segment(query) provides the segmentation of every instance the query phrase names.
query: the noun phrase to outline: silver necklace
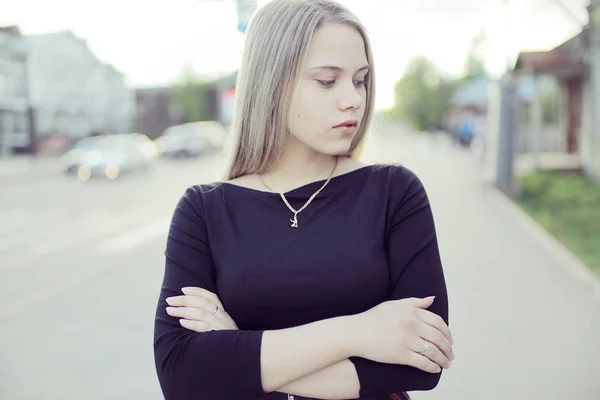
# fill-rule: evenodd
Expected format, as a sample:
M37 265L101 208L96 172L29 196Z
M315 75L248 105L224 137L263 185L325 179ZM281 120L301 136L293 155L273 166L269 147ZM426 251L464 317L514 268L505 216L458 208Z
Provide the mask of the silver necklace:
M308 206L321 191L325 188L332 178L337 166L338 162L338 157L336 157L334 166L327 180L307 201L299 210L296 210L291 206L283 193L278 193L290 211L294 214L292 219L288 220L292 223L291 227L295 228L299 228L297 215L308 207ZM259 178L265 187L272 192L274 192L264 181L261 174L259 174Z

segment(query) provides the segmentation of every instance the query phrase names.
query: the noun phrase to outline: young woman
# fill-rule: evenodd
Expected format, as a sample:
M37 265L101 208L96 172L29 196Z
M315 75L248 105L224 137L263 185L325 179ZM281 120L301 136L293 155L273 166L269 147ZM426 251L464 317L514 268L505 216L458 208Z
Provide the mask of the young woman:
M166 246L166 267L156 315L154 347L157 372L164 395L168 400L335 399L376 398L406 399L408 391L433 389L438 384L442 369L449 368L454 357L448 322L447 293L430 205L421 181L410 171L400 165L365 164L357 158L373 112L374 82L372 51L364 28L353 14L332 0L274 0L258 11L248 29L242 66L239 70L231 163L223 182L193 186L186 191L175 209Z

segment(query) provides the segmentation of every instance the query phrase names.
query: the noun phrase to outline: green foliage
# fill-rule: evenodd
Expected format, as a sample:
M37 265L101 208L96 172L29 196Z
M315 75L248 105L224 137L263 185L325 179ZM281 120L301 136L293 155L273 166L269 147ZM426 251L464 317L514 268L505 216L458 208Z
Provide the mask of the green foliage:
M537 172L521 178L522 191L521 206L535 218L552 234L565 245L595 272L600 275L600 186L593 182L579 175L564 173Z
M405 73L395 86L395 104L392 114L407 121L416 129L423 130L431 123L436 124L442 122L443 117L450 107L450 100L458 89L476 78L487 75L484 62L485 56L489 50L487 35L484 29L473 38L466 60L464 75L458 79L445 79L432 62L425 57L417 57L410 60Z
M465 71L463 79L467 81L483 76L487 75L486 69L484 64L482 60L472 53L468 53L467 60L465 66Z
M440 123L447 108L450 99L454 93L456 86L455 82L443 78L431 61L424 57L417 57L410 62L404 75L395 86L395 102L394 113L414 126L417 130L424 130L431 123Z
M486 31L482 29L473 39L470 46L465 65L464 75L462 79L464 81L469 81L476 78L487 75L487 73L484 62L485 56L489 49L488 37Z
M210 83L197 80L192 73L188 70L182 83L176 86L173 94L172 105L182 109L185 115L186 122L192 122L210 120L208 98L208 91L210 87Z

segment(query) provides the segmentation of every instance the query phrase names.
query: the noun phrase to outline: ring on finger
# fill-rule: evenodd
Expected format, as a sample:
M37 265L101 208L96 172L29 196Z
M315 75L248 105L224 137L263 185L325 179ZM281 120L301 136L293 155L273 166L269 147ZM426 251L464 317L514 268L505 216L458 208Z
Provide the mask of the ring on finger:
M422 355L424 355L428 350L430 346L430 343L426 341L425 340L422 350L417 352L417 354Z

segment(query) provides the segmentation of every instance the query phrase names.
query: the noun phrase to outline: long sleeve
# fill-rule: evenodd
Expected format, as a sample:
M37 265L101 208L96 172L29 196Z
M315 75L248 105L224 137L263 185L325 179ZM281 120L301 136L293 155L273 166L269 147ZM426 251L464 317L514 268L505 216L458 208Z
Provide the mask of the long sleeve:
M401 186L401 193L396 193L400 200L394 210L390 210L391 216L388 229L387 243L388 261L390 269L390 301L404 298L436 296L434 303L428 310L440 316L448 324L448 301L446 285L439 252L433 216L427 195L419 179L409 170L403 168L399 171L402 175L396 178L407 183ZM360 382L360 397L371 397L391 393L418 390L430 390L437 386L442 373L432 374L410 366L378 363L364 358L354 357L350 360L354 363Z
M177 319L166 314L166 298L182 294L180 289L187 286L201 287L216 293L216 282L214 266L211 257L200 189L197 187L188 189L177 205L172 220L167 241L165 255L165 273L156 313L154 332L154 351L157 374L164 396L168 400L209 400L254 399L264 395L261 381L260 350L263 331L216 331L201 333L192 332L181 327Z

